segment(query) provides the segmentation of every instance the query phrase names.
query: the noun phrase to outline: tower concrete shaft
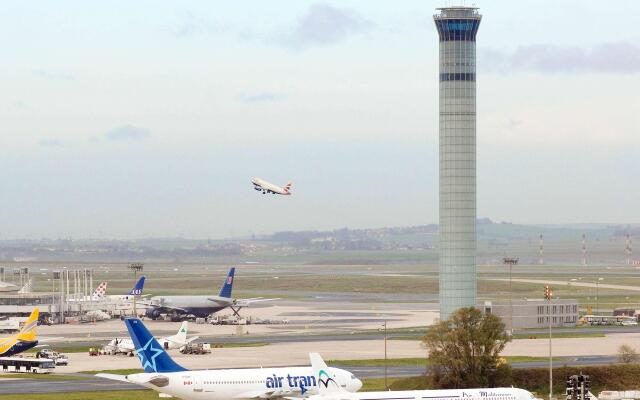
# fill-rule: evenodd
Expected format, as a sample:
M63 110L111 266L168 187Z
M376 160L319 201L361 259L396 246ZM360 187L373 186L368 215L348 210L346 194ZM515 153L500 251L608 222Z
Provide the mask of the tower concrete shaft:
M446 319L456 310L462 307L476 306L476 97L476 36L481 19L476 7L449 7L438 9L439 13L433 16L439 35L439 226L439 281L440 319Z

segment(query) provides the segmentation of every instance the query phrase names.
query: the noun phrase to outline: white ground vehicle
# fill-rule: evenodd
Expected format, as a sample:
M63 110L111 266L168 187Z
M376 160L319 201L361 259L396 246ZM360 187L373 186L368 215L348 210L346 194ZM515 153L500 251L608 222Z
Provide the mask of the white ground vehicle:
M66 355L57 352L50 349L42 349L36 353L36 358L41 359L49 359L53 360L56 366L63 365L68 365L68 359Z
M35 358L9 357L0 357L0 372L3 373L46 373L51 373L55 367L55 363L54 360L42 358L37 359Z

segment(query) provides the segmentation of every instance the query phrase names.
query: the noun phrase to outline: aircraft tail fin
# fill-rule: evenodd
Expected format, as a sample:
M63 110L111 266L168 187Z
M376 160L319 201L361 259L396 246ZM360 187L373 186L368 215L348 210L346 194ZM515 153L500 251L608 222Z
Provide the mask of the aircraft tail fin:
M313 373L317 380L319 394L339 393L345 391L340 386L335 379L336 377L334 373L330 370L322 358L318 353L310 353L309 355Z
M21 341L30 341L28 342L36 341L36 328L38 323L39 313L39 309L35 308L30 315L26 321L24 325L18 334L17 339Z
M107 282L101 282L99 286L95 289L92 295L92 300L99 300L104 298L106 294L107 288Z
M32 291L33 286L33 282L32 278L29 278L27 282L24 285L18 292L20 294L24 294L31 293Z
M140 319L134 318L124 320L135 347L138 356L145 372L150 373L161 373L186 371L187 370L175 362L162 347L144 325Z
M127 295L136 296L142 295L143 290L145 281L145 277L143 276L142 276L135 285L133 289Z
M188 323L187 321L183 321L180 328L175 336L178 342L185 343L186 343L186 338L188 330Z
M221 288L219 294L220 297L231 298L232 293L233 283L235 271L235 267L231 267L229 271L224 283Z
M292 182L290 180L287 184L286 186L285 184L284 190L286 193L290 193L290 190L292 186Z

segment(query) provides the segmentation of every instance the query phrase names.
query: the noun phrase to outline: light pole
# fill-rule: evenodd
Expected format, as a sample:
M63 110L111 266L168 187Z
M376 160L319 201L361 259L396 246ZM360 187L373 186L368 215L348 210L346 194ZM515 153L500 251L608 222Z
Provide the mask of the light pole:
M137 282L137 273L138 271L142 271L143 269L144 264L139 262L137 263L130 263L128 267L130 269L134 272L134 287ZM137 317L136 300L137 296L135 293L133 296L133 313L134 317Z
M597 315L599 307L599 282L603 280L604 278L601 277L597 279L595 283L596 283L596 293L595 297L596 303L595 314Z
M383 324L384 332L384 380L385 390L388 389L387 380L387 322L386 320Z
M513 318L512 289L512 269L513 265L517 265L519 259L516 257L504 257L503 260L503 264L509 266L509 309L510 309L509 313L510 327L509 325L511 336L513 336L514 327L513 322Z
M550 286L545 284L544 291L544 297L548 304L548 313L547 311L549 326L549 386L549 400L552 400L553 384L553 372L552 349L552 336L551 303L552 298L553 294Z

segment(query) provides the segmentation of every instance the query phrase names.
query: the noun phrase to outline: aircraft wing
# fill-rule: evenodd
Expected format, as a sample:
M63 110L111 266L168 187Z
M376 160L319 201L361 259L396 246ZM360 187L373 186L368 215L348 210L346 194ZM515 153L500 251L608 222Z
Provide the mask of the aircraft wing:
M170 338L164 338L162 339L175 344L183 346L199 338L199 336L195 336L187 339L183 342L174 340Z
M180 307L176 307L168 305L159 305L149 304L150 307L153 307L157 309L164 310L179 311L185 313L190 313L185 309Z
M279 300L279 298L251 298L249 299L239 299L234 302L235 307L236 306L243 307L247 307L254 303L270 301Z
M132 383L127 380L125 375L112 374L104 373L99 373L94 376L96 376L102 378L119 381L123 382Z

